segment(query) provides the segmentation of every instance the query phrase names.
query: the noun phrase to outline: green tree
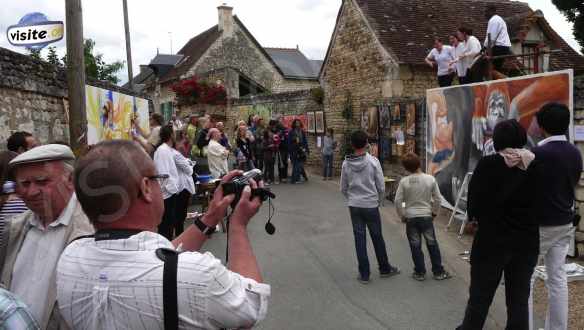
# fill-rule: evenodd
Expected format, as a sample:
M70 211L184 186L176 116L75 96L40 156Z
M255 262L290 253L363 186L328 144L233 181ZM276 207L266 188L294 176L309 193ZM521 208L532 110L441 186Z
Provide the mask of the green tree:
M52 64L58 67L62 67L62 64L59 59L56 51L56 47L52 46L48 48L48 50L47 61L51 64Z
M118 84L119 80L115 74L124 67L124 61L117 61L108 64L103 59L103 54L100 53L94 54L95 41L91 39L85 39L84 44L84 55L86 76L89 78L108 81L114 84ZM65 65L68 61L65 55L62 60Z
M581 46L581 52L584 52L584 2L581 0L552 0L552 2L564 15L568 20L568 21L574 23L573 30L575 38Z
M28 51L30 56L35 59L40 60L42 60L41 53L41 49L37 49L29 48Z

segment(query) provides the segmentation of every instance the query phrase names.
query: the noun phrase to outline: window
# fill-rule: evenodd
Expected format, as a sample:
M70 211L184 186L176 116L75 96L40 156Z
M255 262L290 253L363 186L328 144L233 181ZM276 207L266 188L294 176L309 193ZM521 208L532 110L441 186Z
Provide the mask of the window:
M522 54L524 55L522 58L522 62L524 69L525 74L531 74L544 72L544 68L543 64L544 62L543 57L540 53L541 46L536 44L522 44ZM524 56L528 54L530 56Z
M168 122L171 118L173 114L173 105L172 101L168 102L162 103L160 105L160 112L162 115L165 122Z

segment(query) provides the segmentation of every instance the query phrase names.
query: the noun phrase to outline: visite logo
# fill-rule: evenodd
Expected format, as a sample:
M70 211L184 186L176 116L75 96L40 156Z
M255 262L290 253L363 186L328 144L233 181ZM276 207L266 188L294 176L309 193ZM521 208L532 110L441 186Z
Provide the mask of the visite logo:
M62 21L49 21L47 17L41 13L36 12L25 15L16 25L10 26L7 30L7 39L11 45L25 47L31 49L41 49L51 43L61 40L64 34L64 25Z

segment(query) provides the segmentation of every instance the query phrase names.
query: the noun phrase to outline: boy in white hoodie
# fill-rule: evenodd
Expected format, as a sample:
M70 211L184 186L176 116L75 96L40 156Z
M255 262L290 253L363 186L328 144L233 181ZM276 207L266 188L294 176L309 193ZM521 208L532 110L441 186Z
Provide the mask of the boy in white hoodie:
M399 269L390 265L387 254L385 242L382 234L379 208L384 195L384 178L379 160L367 153L368 138L364 131L356 131L351 136L351 143L355 152L352 156L347 156L342 166L341 181L341 190L348 203L354 233L359 275L358 280L365 285L370 281L370 272L366 242L366 227L370 233L379 266L380 277L389 277L400 273Z
M411 249L414 268L413 278L419 281L425 280L426 269L425 264L424 255L422 251L422 236L424 237L430 257L434 279L439 280L447 279L451 277L449 273L445 271L442 265L441 256L433 224L433 219L437 213L441 205L441 196L438 185L434 177L422 172L420 166L421 165L419 157L413 153L408 153L402 159L402 164L405 168L411 174L403 178L400 182L396 193L395 202L397 212L400 217L406 224L406 232Z

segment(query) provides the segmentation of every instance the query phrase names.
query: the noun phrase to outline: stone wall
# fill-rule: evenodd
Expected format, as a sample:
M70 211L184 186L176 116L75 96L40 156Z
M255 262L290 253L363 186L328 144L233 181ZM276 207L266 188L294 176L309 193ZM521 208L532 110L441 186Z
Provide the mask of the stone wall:
M574 77L574 125L584 125L584 76ZM576 191L576 198L579 209L580 215L584 218L584 177L582 177ZM576 236L578 254L582 258L584 258L584 220L580 224ZM584 157L584 142L576 142L576 145Z
M275 93L284 90L284 79L275 66L265 56L242 28L239 24L235 24L233 34L229 36L222 35L207 51L199 60L193 68L186 72L182 78L189 77L195 75L200 76L210 72L225 68L232 68L239 71L268 90ZM239 91L229 94L229 96L234 98L239 97ZM239 87L236 83L234 87Z
M42 143L57 141L68 141L68 109L66 72L48 63L4 48L0 48L0 148L4 149L6 140L14 131L23 130L33 133ZM88 84L98 87L141 97L145 96L111 84L103 82L88 80Z
M336 29L321 78L321 84L325 95L324 104L327 127L332 127L335 131L336 138L341 142L344 133L359 127L361 113L385 96L392 96L384 90L393 88L387 84L388 78L399 67L384 52L375 35L367 24L361 12L352 0L344 0L342 12L337 24ZM347 121L342 115L344 109L349 106L352 108L353 118ZM338 173L342 160L339 154L335 159L335 166Z

